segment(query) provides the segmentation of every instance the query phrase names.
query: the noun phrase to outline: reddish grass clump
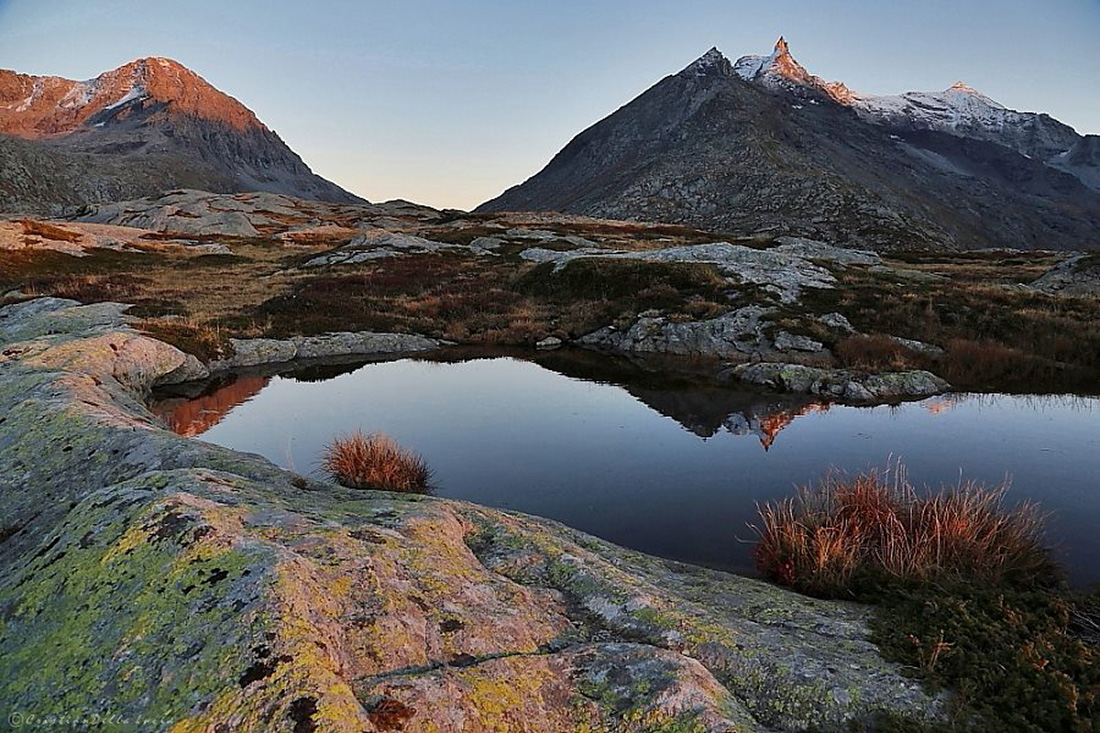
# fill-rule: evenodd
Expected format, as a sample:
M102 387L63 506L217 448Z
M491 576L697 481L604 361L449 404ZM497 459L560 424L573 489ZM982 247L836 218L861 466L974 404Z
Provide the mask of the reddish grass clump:
M47 240L71 242L72 243L79 242L83 237L82 233L72 231L44 222L28 219L20 220L23 229L23 233L29 235L35 235Z
M991 488L970 481L929 494L918 492L908 481L900 465L892 471L872 471L849 479L833 473L816 486L802 489L795 497L760 507L761 527L753 527L760 536L755 555L760 570L774 581L820 596L846 595L863 581L926 581L947 575L992 584L1004 582L1031 584L1058 577L1058 571L1043 543L1044 516L1034 504L1024 502L1010 509L1004 501L1007 483Z
M369 489L414 493L424 493L429 490L432 471L421 457L403 448L385 434L380 433L364 434L359 430L350 435L336 438L325 450L322 457L322 468L337 482L350 488Z

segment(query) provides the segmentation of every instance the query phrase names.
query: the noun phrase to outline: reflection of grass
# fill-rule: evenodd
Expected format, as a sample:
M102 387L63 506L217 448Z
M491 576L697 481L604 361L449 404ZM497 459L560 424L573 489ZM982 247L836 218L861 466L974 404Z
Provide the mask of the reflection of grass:
M338 483L351 488L372 489L400 492L424 493L429 489L432 471L421 457L403 448L386 435L379 433L365 435L358 431L348 436L336 438L325 450L322 457L322 468Z
M953 689L950 724L941 730L1006 731L1011 730L1093 731L1100 711L1100 652L1097 647L1100 599L1069 592L1041 540L1042 518L1034 505L1004 506L1004 487L988 488L970 484L928 495L917 493L900 474L900 469L893 479L873 472L846 481L835 476L791 499L762 508L758 561L766 574L777 581L819 595L847 597L876 604L873 637L887 657L903 663L934 688ZM940 730L886 715L880 723L883 730Z

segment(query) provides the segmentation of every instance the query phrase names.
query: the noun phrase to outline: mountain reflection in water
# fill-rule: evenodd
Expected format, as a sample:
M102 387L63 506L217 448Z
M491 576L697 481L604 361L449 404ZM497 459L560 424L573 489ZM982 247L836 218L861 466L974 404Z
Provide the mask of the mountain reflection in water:
M198 394L167 397L153 401L149 409L174 432L190 437L199 436L217 424L232 410L257 394L270 383L271 377L261 376L231 375L207 385Z
M1010 502L1033 499L1052 513L1049 536L1079 584L1100 579L1100 485L1100 425L1097 398L951 395L896 406L850 407L808 398L737 390L706 379L672 375L654 367L587 353L516 354L522 358L447 352L430 357L369 364L324 365L278 374L252 374L214 384L207 393L162 395L153 408L174 430L236 449L258 453L287 468L305 473L316 470L320 453L333 436L358 429L385 432L424 457L435 470L438 495L548 517L622 545L672 559L751 573L751 529L757 504L789 496L795 487L812 483L832 468L854 473L901 457L917 485L953 485L963 476L994 485L1011 476Z

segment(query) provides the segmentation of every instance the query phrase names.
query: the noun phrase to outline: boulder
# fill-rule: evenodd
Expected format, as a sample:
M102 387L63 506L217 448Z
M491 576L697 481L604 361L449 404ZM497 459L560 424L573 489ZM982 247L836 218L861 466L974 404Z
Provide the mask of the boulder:
M559 348L563 345L562 339L552 336L550 336L540 340L536 344L536 348L542 350L551 350Z
M299 359L321 359L350 356L366 356L384 354L414 353L437 349L450 343L414 334L379 333L371 332L339 332L310 336L300 336L282 340L262 338L252 339L230 339L232 355L208 364L210 373L264 365L285 363Z

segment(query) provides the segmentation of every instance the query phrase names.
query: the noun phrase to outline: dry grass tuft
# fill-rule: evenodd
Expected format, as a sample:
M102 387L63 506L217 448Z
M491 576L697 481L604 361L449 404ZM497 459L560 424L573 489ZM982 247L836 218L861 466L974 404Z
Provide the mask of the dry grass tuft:
M795 497L761 507L756 556L760 571L775 581L815 595L831 596L842 595L864 580L926 581L947 575L992 584L1007 582L1028 584L1058 577L1058 572L1043 543L1044 516L1035 504L1025 502L1009 509L1005 503L1007 483L991 488L970 481L933 493L921 494L909 483L901 466L883 472L871 471L849 479L833 473L816 486L802 489Z
M876 334L851 336L839 342L835 347L836 355L843 365L867 371L888 370L897 371L924 367L926 360L917 352L887 335Z
M359 430L351 435L337 438L326 448L322 458L323 469L337 482L350 488L383 490L399 492L424 493L429 490L432 471L421 457L403 448L385 434L380 433L364 434Z
M35 220L25 219L20 221L24 234L37 236L47 240L68 242L73 243L81 241L84 236L79 232L71 231L58 226Z

